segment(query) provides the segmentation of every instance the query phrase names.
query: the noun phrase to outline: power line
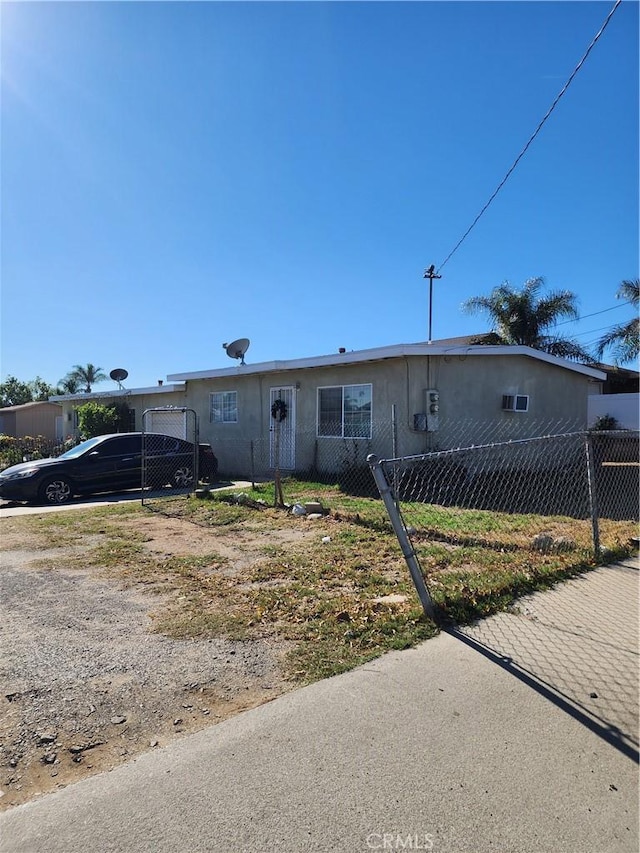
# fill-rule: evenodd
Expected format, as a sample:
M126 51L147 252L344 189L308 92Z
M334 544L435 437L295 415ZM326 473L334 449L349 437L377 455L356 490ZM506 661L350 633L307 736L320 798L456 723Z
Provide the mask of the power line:
M622 302L609 308L605 309L585 315L572 319L561 321L555 324L556 326L563 325L570 323L578 322L584 319L608 312L623 307L627 305L631 305L634 303L630 300L628 301Z
M587 335L595 334L595 333L607 330L611 328L609 325L604 327L600 327L586 331L573 334L573 338L578 338Z
M617 0L603 24L570 76L564 86L514 162L498 186L465 233L439 267L437 271L439 273L473 229L500 191L534 140L564 94L575 77L604 31L613 15L623 0Z

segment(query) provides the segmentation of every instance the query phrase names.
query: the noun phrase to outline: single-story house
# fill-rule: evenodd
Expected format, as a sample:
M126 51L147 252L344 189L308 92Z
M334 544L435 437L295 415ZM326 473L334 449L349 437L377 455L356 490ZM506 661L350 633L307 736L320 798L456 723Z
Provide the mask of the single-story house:
M162 406L184 407L197 413L200 439L212 443L223 472L239 476L267 474L276 467L297 473L339 471L347 467L364 466L369 452L384 458L413 455L434 450L586 429L588 396L600 393L606 376L602 371L522 346L469 345L464 338L426 343L404 344L313 357L224 367L167 375L167 384L158 388L52 398L62 403L67 420L80 400L126 398L135 412L135 427L141 429L144 410Z
M72 394L53 396L49 399L62 407L62 419L65 437L78 435L78 426L76 409L84 403L91 401L102 403L107 406L125 403L129 407L130 417L130 431L138 431L142 429L142 419L144 411L151 408L168 406L185 407L185 383L166 385L160 380L157 385L129 390L123 388L107 391L99 391L87 393L83 392Z
M606 379L603 385L602 392L605 395L615 394L640 393L640 374L637 370L604 363L594 363L593 367L603 371L606 375Z
M63 408L60 403L48 401L38 401L18 405L0 408L0 434L18 438L42 436L53 442L64 438L63 427Z

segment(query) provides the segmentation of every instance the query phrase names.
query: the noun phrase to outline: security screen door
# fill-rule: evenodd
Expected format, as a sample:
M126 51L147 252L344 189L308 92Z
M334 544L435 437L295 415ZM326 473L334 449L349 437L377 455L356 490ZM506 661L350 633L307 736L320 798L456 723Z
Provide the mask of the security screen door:
M295 390L293 386L270 389L269 425L270 433L270 468L278 467L288 470L295 470ZM272 415L273 407L277 400L281 400L285 405L285 417L278 421Z

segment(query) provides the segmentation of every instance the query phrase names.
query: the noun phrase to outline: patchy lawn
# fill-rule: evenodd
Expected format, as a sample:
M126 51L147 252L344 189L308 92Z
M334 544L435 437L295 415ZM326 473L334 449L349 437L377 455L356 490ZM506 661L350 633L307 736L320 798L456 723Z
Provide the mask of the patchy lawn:
M299 685L346 671L391 649L403 649L435 635L439 628L424 616L405 563L380 501L345 496L338 488L290 481L284 482L287 503L319 501L327 512L314 518L273 507L273 487L263 486L242 496L220 493L203 498L183 497L134 504L7 518L2 521L4 623L10 643L4 643L3 695L6 706L2 734L3 807L129 759L141 751L265 701ZM466 622L507 607L518 597L593 567L589 523L560 517L524 516L423 506L424 520L414 544L434 600L444 617ZM602 522L601 535L611 560L631 553L630 537L637 535L634 522ZM568 547L545 554L531 546L540 534L562 539Z

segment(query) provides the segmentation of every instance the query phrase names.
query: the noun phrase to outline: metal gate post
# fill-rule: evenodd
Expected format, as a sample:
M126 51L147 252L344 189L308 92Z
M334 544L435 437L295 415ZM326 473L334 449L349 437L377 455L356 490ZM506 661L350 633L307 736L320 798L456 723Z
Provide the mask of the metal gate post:
M598 508L596 478L592 438L589 433L585 433L585 445L587 468L587 476L589 503L589 508L591 517L594 552L597 559L600 555L599 512Z
M398 458L397 439L396 403L394 403L391 410L392 426L392 458L394 459ZM396 507L399 513L398 486L398 471L397 466L394 465L394 475L393 490Z
M250 441L250 457L251 475L251 479L252 489L255 490L255 474L254 451L254 442L252 438Z
M400 545L414 584L426 615L436 621L434 605L425 584L417 556L410 541L390 487L387 481L379 459L375 454L370 454L367 458L370 468Z

